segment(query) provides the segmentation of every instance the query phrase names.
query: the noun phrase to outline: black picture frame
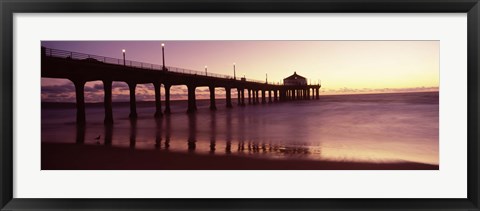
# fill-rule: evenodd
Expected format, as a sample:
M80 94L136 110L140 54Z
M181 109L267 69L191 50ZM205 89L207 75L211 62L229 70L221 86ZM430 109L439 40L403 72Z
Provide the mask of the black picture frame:
M1 102L0 107L1 133L0 150L1 161L0 170L0 206L2 210L22 210L27 209L36 210L67 209L90 210L117 210L121 209L144 210L148 209L157 210L302 210L308 209L323 210L370 210L374 209L387 210L479 210L479 146L478 142L479 134L478 126L479 114L479 59L479 35L480 5L478 0L337 0L250 0L246 1L232 0L228 1L214 0L102 0L79 1L53 0L0 0L1 18L1 42L2 54L0 58L1 70L0 98ZM167 13L200 13L204 12L223 13L263 13L290 12L301 13L453 13L467 13L468 37L468 180L468 197L464 199L280 199L267 198L263 199L22 199L13 198L13 127L13 55L13 14L18 13L114 13L121 12L152 13L156 12Z

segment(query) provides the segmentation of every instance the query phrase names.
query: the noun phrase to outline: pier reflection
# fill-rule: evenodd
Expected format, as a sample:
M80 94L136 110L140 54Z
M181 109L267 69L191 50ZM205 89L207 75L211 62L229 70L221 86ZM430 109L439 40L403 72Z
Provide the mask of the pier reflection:
M170 115L166 115L165 120L165 148L167 151L170 147L171 131L171 119Z
M84 124L76 124L76 142L77 144L81 144L85 143L86 128Z
M238 114L238 122L237 126L238 136L238 146L237 151L242 152L245 148L245 139L247 131L246 132L245 121L245 116L242 110L241 112L239 116Z
M216 149L216 116L216 112L212 112L214 111L210 112L210 154L214 154L214 153Z
M188 114L188 124L189 126L188 131L189 129L188 138L188 151L191 152L195 151L196 147L197 135L197 118L195 114Z
M227 111L226 114L226 154L230 154L231 152L231 144L233 135L232 126L232 116L231 111Z
M110 146L112 145L113 135L113 124L106 124L104 130L104 143L106 146Z
M155 136L155 147L156 149L160 149L162 148L161 144L162 140L162 131L163 119L157 118L155 120L156 125L155 130L156 131Z
M142 118L125 119L124 122L118 120L116 124L103 124L103 138L94 131L98 124L88 128L82 125L76 125L76 144L88 144L104 142L104 146L127 147L134 149L153 149L157 150L206 154L215 155L223 155L234 154L248 156L255 155L280 157L291 156L309 156L311 150L304 136L300 135L295 136L295 140L274 140L286 132L292 134L306 126L302 123L294 120L289 129L275 131L272 123L242 111L227 110L223 113L213 112L201 114L186 114L180 117L176 116L166 115L153 121L148 119ZM92 131L91 134L85 133L87 129Z
M130 136L129 140L130 142L130 148L135 148L136 143L137 129L137 119L135 118L130 118Z
M217 101L219 106L215 112L210 112L208 108L209 104L207 100L198 104L198 112L189 117L181 108L188 102L181 101L177 102L178 106L172 106L173 115L159 116L157 122L150 114L155 108L152 102L142 102L139 107L137 123L132 122L126 117L130 111L127 103L118 103L114 110L124 114L115 116L113 125L104 124L104 115L92 115L84 125L73 123L69 115L74 116L73 105L60 109L42 107L42 144L57 145L64 148L73 147L80 149L91 149L96 152L102 150L113 153L124 150L128 153L149 154L158 157L168 156L167 159L183 156L190 158L199 157L224 159L226 163L241 156L253 158L261 158L293 160L305 158L313 160L336 161L387 162L391 160L411 158L415 162L437 162L438 141L434 140L437 136L438 123L432 121L438 120L438 92L432 101L425 99L425 94L416 94L414 99L396 99L403 94L388 95L334 96L328 101L288 104L268 105L269 111L252 106L239 109L225 109L223 98ZM86 107L89 114L100 114L105 109L99 104L93 104ZM383 124L400 115L406 118L397 120L392 126ZM382 124L362 121L371 118L382 122ZM368 104L386 99L385 104L377 105ZM399 107L392 110L382 110L394 105ZM420 119L415 115L426 115L425 119ZM418 129L419 134L407 134ZM417 141L421 139L425 141L425 146ZM405 125L405 120L413 123ZM128 151L130 145L135 148ZM371 106L377 110L370 111ZM431 128L426 130L423 126Z

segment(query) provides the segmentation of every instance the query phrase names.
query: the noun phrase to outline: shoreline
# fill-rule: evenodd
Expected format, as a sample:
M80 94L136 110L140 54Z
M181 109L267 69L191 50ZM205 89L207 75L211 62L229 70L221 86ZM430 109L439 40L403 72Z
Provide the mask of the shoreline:
M320 100L333 100L330 98L345 97L365 96L378 95L390 95L413 94L417 94L440 93L437 91L423 91L419 92L403 92L381 93L359 93L351 94L353 93L339 94L327 94L321 95ZM41 107L45 109L70 108L76 108L76 102L65 102L45 101L41 101ZM155 106L155 101L137 101L137 107L150 107ZM103 107L105 103L101 102L85 102L86 107ZM112 105L121 106L129 106L131 102L127 101L114 101ZM189 100L185 99L179 100L171 100L171 104L187 104ZM211 99L207 98L196 98L197 103L209 103ZM227 99L218 97L215 99L219 102L223 102ZM232 103L237 103L237 98L232 96ZM291 101L294 102L309 102L301 100L299 101ZM162 99L162 106L164 106L164 99Z
M276 160L260 158L245 157L233 155L204 155L154 150L149 150L122 148L103 146L85 145L62 143L41 143L41 170L439 170L439 165L411 162L374 163L362 162L340 161L319 161L294 159L290 160Z
M368 95L380 95L384 94L388 95L393 94L411 94L420 93L418 94L425 93L439 93L438 89L432 91L420 91L398 92L377 92L379 93L374 92L370 93L371 92L353 93L345 93L341 94L337 93L331 94L331 93L320 95L320 97L347 96ZM76 104L75 102L63 101L43 101L40 103L47 104ZM188 99L171 99L170 102L188 102ZM153 100L147 100L143 101L141 100L137 100L137 103L155 103L155 101ZM100 101L96 102L85 102L85 104L87 104L94 105L99 104L103 105L103 101ZM128 101L114 101L111 103L116 104L127 104L130 102ZM200 101L208 101L211 99L207 97L208 98L198 98L195 100ZM220 97L215 97L216 100L226 100L226 98ZM238 98L232 95L231 99L233 100L237 100ZM165 99L160 100L163 102L164 100Z

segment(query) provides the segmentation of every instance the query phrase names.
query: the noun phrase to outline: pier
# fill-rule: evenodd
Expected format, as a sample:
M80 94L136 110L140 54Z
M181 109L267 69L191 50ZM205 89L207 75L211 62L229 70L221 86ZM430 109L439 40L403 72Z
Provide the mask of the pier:
M237 89L237 106L240 107L260 104L319 99L320 84L310 85L288 85L269 83L265 81L253 80L244 77L240 78L224 75L180 68L119 59L41 47L41 78L50 78L68 79L74 84L76 97L76 123L82 125L86 123L84 88L86 83L92 81L103 81L105 116L104 121L105 125L113 124L112 97L112 82L117 81L125 82L129 86L130 100L130 112L129 117L135 120L137 116L135 91L137 84L153 84L155 95L156 112L152 115L157 118L171 113L170 104L170 90L172 86L185 85L188 91L188 105L186 109L189 114L197 111L195 89L199 87L208 87L210 94L210 110L216 110L215 95L215 88L225 88L226 108L233 108L231 90ZM164 104L165 108L162 108L161 97L161 85L164 86L165 99Z

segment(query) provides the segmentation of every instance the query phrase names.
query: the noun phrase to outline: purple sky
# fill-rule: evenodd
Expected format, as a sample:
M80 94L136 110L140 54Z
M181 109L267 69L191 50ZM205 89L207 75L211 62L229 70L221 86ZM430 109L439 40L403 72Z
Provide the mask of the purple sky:
M245 75L249 79L264 80L267 73L269 82L280 82L295 71L299 74L307 78L309 82L316 83L321 80L323 94L350 93L438 90L439 80L439 43L435 41L43 41L42 46L52 48L115 58L122 58L122 49L126 49L126 59L148 63L158 64L162 63L161 43L165 43L165 55L166 65L201 71L208 65L208 72L229 75L233 75L233 63L236 63L237 77ZM66 79L50 79L42 78L42 101L74 101L73 85ZM92 102L102 101L103 93L100 82L88 82L86 86L86 102ZM120 82L115 82L113 101L127 101L129 92L123 87L127 84ZM153 91L150 85L140 85L137 89L137 96L139 100L153 100ZM173 99L183 99L187 96L183 85L172 89ZM196 90L199 98L208 98L207 89L200 87ZM219 88L217 98L224 98L224 95Z

